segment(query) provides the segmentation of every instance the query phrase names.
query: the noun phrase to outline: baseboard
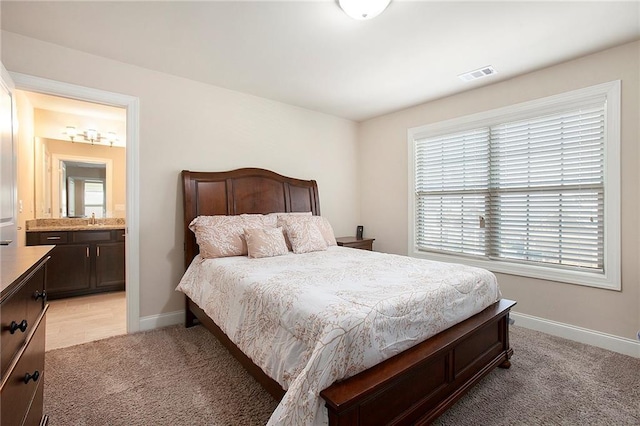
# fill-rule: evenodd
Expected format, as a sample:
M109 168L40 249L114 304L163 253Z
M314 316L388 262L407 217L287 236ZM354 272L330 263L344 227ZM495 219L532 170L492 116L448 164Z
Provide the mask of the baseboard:
M182 309L181 311L177 311L166 313L141 317L139 321L139 331L145 331L168 326L183 323L184 321L184 312Z
M515 321L515 325L520 326L586 344L602 348L634 357L640 358L640 342L630 339L620 337L592 330L512 311L509 317ZM184 311L173 312L143 317L140 318L140 331L151 330L157 328L184 323Z
M624 338L588 329L566 324L512 311L509 317L515 321L515 325L520 326L582 343L591 345L634 357L640 358L640 342L632 339Z

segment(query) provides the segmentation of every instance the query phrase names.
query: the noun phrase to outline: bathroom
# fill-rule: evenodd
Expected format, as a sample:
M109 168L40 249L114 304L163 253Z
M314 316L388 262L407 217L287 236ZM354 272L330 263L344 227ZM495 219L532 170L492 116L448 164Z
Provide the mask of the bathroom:
M50 306L47 325L47 350L126 333L125 239L126 229L126 111L120 108L18 90L15 95L18 124L17 175L18 225L17 244L22 245L56 244L47 271L47 290Z

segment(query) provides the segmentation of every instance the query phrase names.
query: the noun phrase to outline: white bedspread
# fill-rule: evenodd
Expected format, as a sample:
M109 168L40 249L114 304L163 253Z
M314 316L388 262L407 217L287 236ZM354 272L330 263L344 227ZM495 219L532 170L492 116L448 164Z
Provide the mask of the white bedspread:
M287 391L284 397L269 421L269 425L318 425L327 423L326 408L318 393L337 380L354 375L398 353L483 310L501 298L495 275L483 269L340 247L331 247L326 251L258 259L235 257L204 260L197 256L177 287L202 308L240 349Z

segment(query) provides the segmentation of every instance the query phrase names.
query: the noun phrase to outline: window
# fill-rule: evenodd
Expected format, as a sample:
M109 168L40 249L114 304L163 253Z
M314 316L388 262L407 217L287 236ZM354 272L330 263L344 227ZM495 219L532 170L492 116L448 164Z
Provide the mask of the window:
M620 83L613 82L553 97L409 130L410 156L413 167L410 185L410 254L477 265L494 271L614 289L620 289L619 126Z
M85 180L84 185L84 199L85 215L90 217L93 213L96 217L100 218L104 217L105 207L105 198L104 181L100 180Z

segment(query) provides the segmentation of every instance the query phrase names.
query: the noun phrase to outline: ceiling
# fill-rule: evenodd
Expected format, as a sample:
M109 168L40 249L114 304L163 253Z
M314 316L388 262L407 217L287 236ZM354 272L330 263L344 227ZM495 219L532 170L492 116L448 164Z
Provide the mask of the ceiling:
M640 1L567 2L393 1L384 13L372 20L358 22L346 16L334 0L306 1L237 1L151 1L131 2L1 1L2 29L104 57L353 120L360 121L529 72L640 38ZM456 76L492 64L498 74L464 83Z

